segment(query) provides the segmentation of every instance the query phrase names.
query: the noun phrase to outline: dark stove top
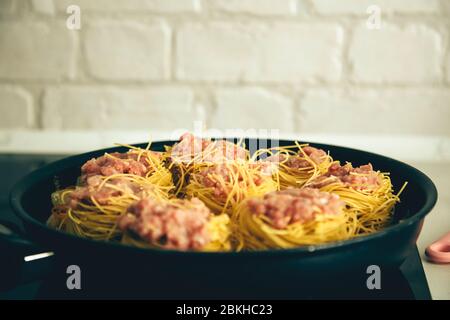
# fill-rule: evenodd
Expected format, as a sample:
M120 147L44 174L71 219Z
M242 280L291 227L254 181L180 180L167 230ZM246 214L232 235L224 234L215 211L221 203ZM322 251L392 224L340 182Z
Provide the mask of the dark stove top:
M419 254L416 247L398 270L383 270L382 277L382 290L369 290L365 287L361 287L360 282L357 286L351 274L347 275L338 282L325 286L309 294L299 294L298 287L285 285L279 288L270 288L272 298L276 297L288 299L303 298L309 299L324 298L335 298L340 299L344 298L381 299L431 299L430 293ZM0 291L0 299L28 299L79 298L100 297L118 298L137 297L141 298L150 297L159 297L154 292L148 296L139 291L128 295L123 294L124 290L134 290L133 286L126 288L117 288L116 292L105 293L97 288L95 294L85 290L82 294L71 292L61 285L65 283L60 276L52 276L56 273L66 277L65 271L53 273L56 269L50 267L50 263L44 261L33 264L24 263L17 267L22 270L22 276L32 281ZM56 156L19 156L9 155L0 157L0 175L3 179L0 183L0 221L7 221L20 227L20 223L15 217L8 205L8 196L10 187L23 175L49 162L60 158ZM252 298L267 298L262 288L253 288L243 297ZM37 269L48 269L46 273L52 273L43 280L32 280ZM0 266L0 273L6 272L4 261Z

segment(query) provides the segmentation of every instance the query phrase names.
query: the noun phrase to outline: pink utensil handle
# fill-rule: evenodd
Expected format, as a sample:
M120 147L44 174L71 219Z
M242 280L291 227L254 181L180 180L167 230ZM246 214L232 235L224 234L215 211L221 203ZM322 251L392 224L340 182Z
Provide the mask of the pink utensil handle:
M426 249L425 253L429 260L436 263L450 263L450 232L444 236L440 239L432 244Z

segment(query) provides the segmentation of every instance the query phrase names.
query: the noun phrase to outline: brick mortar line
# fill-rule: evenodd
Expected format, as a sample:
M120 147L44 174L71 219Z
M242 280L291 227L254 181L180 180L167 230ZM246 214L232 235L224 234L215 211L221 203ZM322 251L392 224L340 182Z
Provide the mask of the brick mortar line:
M354 21L366 21L369 15L364 12L360 15L344 14L328 15L320 14L304 15L300 14L296 15L252 15L239 13L227 14L178 13L174 14L167 13L145 12L138 11L134 12L84 12L81 7L81 20L114 20L119 19L139 21L157 20L178 21L182 22L191 21L200 21L202 22L213 21L259 23L274 22L309 22L313 21L324 22L339 22L343 20ZM423 13L405 14L382 13L382 19L386 19L389 21L409 21L413 22L422 21L437 21L435 20L447 21L450 16L450 12L434 14ZM54 20L66 20L69 15L61 11L53 15L46 15L33 12L23 12L22 14L8 15L0 16L3 22L8 22L20 20L25 20L35 22L44 22Z
M257 82L209 81L176 81L166 80L130 81L125 80L111 81L83 80L62 81L56 80L52 81L48 80L40 80L0 79L0 85L27 86L43 86L47 87L54 86L68 87L73 86L117 87L130 88L128 87L144 88L154 86L210 86L233 87L249 87L254 86L272 88L282 87L289 88L296 88L300 86L303 88L344 88L351 87L355 88L392 89L446 89L450 88L450 83L433 82L423 83L410 83L386 82L382 83L360 82L328 82L320 81L312 83L310 82L277 82L261 81Z
M316 10L304 13L300 11L295 14L263 14L239 12L214 11L184 12L164 12L137 10L138 11L100 11L84 9L80 7L83 16L90 18L105 17L116 18L145 17L159 18L164 17L170 19L196 19L200 18L203 19L207 18L233 20L239 19L246 20L262 21L271 19L276 20L292 20L317 18L322 20L325 19L338 19L342 18L351 19L359 19L370 16L364 11L358 14L354 13L337 13L329 14L321 13ZM445 19L450 16L450 12L443 11L432 13L426 11L420 12L407 12L391 11L383 12L383 8L381 8L381 15L390 19L403 18L409 19L426 18L432 19L439 18ZM25 15L36 18L47 18L48 16L32 11ZM57 11L52 17L67 17L66 11ZM10 15L6 17L14 17L14 15Z
M234 12L229 12L222 10L210 2L206 1L201 1L201 8L199 12L190 11L168 12L150 10L142 12L144 10L131 10L124 12L103 12L95 10L89 10L83 14L87 16L93 15L110 16L115 18L128 16L135 17L140 15L160 17L165 16L178 19L185 16L198 18L200 16L225 18L229 20L237 17L243 19L252 19L261 20L274 18L289 19L296 19L305 17L305 13L298 12L294 14L270 15L250 13ZM450 14L445 8L444 3L440 1L439 12L429 12L425 11L419 12L403 12L399 10L391 10L383 14L389 17L403 17L414 18L426 16L434 18L438 17L447 18ZM304 1L307 10L306 17L316 17L331 19L335 17L358 18L368 15L364 12L360 14L348 13L324 14L319 12L312 1ZM31 2L24 3L26 4L21 3L14 14L5 17L24 17L22 16L47 19L48 15L43 15L35 11L32 7ZM68 17L64 10L58 10L55 5L56 12L52 17ZM301 1L297 1L298 6Z

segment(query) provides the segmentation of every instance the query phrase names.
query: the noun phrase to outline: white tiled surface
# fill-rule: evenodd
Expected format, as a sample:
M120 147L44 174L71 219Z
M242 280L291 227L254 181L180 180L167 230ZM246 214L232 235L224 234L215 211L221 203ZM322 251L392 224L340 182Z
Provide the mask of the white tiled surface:
M439 197L436 207L432 211L427 217L421 234L418 240L418 247L421 254L423 265L433 299L443 299L450 300L450 264L442 265L434 264L429 262L425 259L424 254L426 247L450 231L450 161L443 163L411 163L417 168L427 174L434 182L437 186Z

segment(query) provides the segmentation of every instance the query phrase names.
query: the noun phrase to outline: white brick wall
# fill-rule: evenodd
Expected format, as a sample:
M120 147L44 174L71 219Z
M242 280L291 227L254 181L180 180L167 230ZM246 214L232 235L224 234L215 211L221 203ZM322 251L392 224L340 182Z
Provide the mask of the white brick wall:
M0 25L0 79L49 80L60 80L74 77L75 72L74 57L76 53L75 43L77 35L60 26L64 25L64 21L46 23L42 22L21 21L2 21Z
M446 72L447 70L446 75L447 83L450 83L450 51L449 51L446 58Z
M299 124L306 132L325 133L350 133L391 134L409 134L440 135L448 134L448 127L450 116L450 91L437 89L380 89L332 90L317 89L308 91L300 102Z
M288 98L276 93L256 88L233 88L231 89L223 89L217 90L216 95L217 110L213 111L211 123L212 127L221 127L235 129L280 129L280 122L283 122L285 132L292 132L294 129L294 118L292 101ZM276 110L276 116L274 116L274 110Z
M16 10L17 5L17 1L11 0L4 0L0 1L0 17L4 15L4 16L14 13Z
M64 12L69 5L77 5L87 12L97 12L101 13L110 12L145 12L168 13L172 13L195 12L200 10L200 0L94 0L96 1L88 0L54 0L56 5L59 10Z
M0 86L0 127L10 129L19 129L33 126L34 114L31 95L22 89L8 86Z
M252 128L279 129L286 133L335 135L385 134L396 135L422 134L450 138L450 0L126 0L0 0L0 151L2 147L2 134L49 132L55 130L63 135L73 131L93 133L111 131L169 132L180 127L191 128L194 120L204 120L208 128ZM66 28L67 5L81 6L81 30L70 30ZM381 11L381 29L369 30L366 25L369 5L378 5Z
M125 89L118 87L50 87L45 92L43 101L42 122L44 127L48 129L71 130L118 130L122 129L139 130L145 130L149 128L153 130L163 129L173 126L177 128L197 120L202 120L196 113L192 92L188 89L179 87L157 87L133 89Z
M210 0L213 6L220 11L232 13L242 13L258 15L281 15L295 15L297 12L297 0Z
M83 45L88 72L93 78L105 80L160 80L165 79L169 76L170 38L170 31L165 25L149 25L132 22L98 22L87 26Z
M442 42L440 34L432 29L421 26L412 25L405 28L400 28L385 24L381 30L370 30L364 26L359 27L354 31L354 35L349 50L349 60L353 70L352 77L355 82L394 83L432 83L440 81L442 70Z
M46 15L51 15L55 14L55 6L53 0L31 0L31 4L34 11L41 14Z
M177 63L177 76L180 80L195 81L206 81L231 82L235 81L256 82L292 82L313 81L319 79L330 81L335 81L339 79L341 70L340 57L342 38L342 30L338 25L318 24L299 24L285 23L266 26L260 24L252 25L239 25L227 23L203 25L198 24L185 26L178 32L176 57Z
M378 6L385 13L404 13L408 14L412 13L419 14L423 14L438 13L440 10L440 4L439 0L313 0L312 2L318 13L328 15L343 15L347 14L358 15L365 15L367 8L372 5ZM443 0L444 2L448 0Z

